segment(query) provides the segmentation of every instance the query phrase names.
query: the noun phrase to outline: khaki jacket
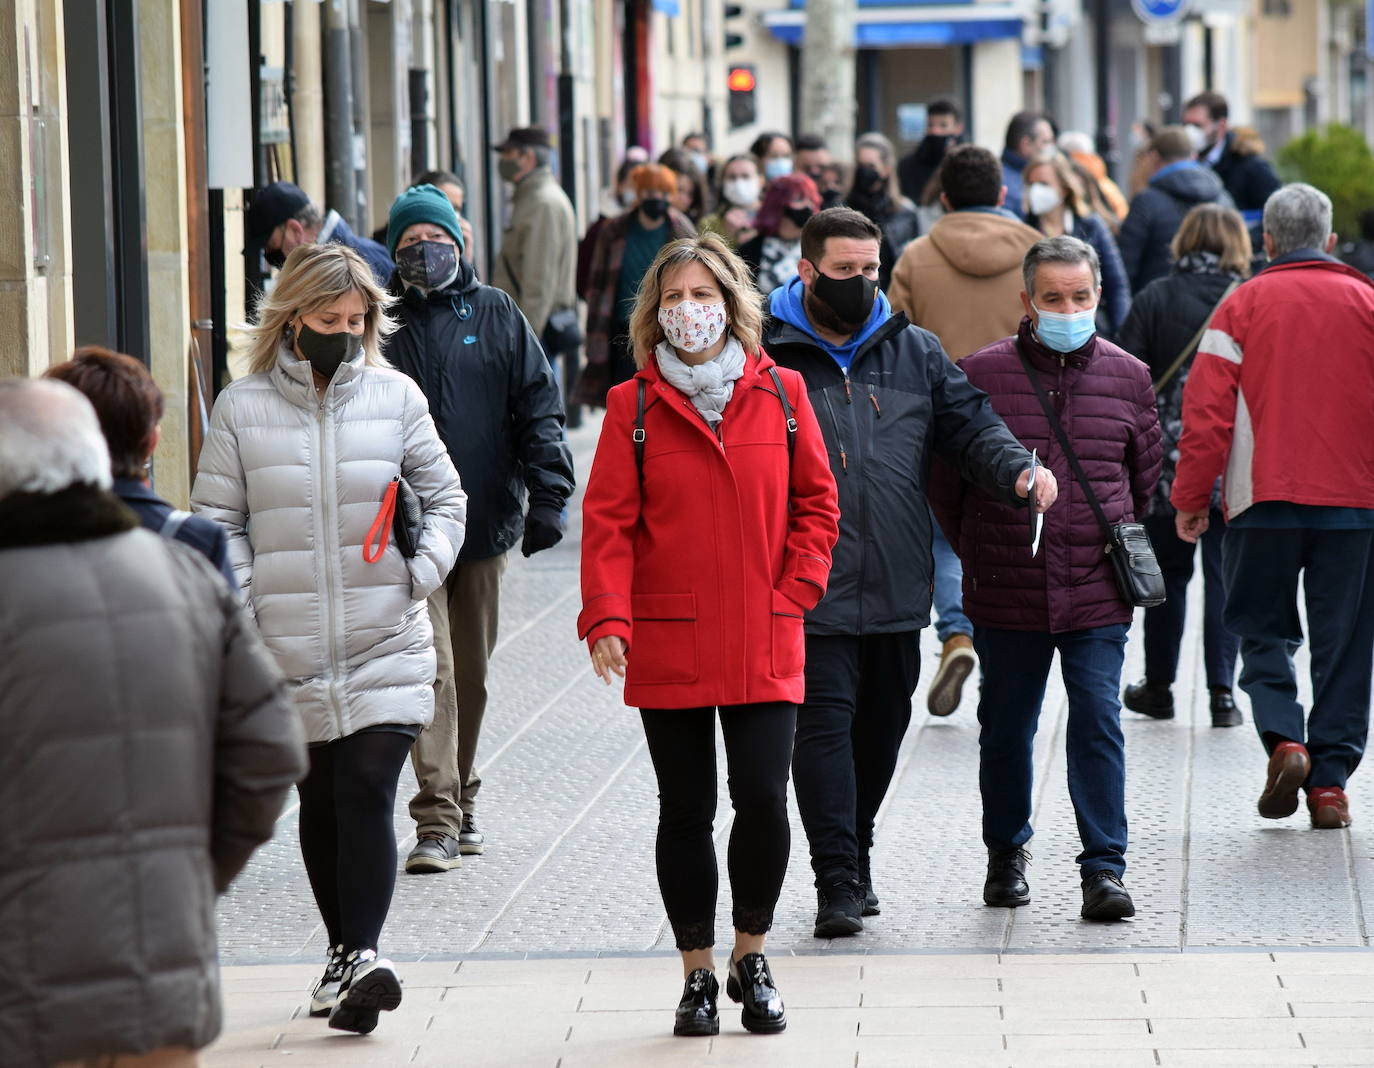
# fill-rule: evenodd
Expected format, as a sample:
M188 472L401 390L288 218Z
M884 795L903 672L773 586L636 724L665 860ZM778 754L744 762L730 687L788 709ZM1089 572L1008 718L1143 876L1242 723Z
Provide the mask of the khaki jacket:
M493 272L492 284L506 292L514 299L537 336L542 336L549 317L554 311L575 306L575 278L578 241L573 206L548 167L538 167L516 185L510 222L504 233L502 247Z
M928 233L911 243L896 264L888 294L893 310L904 312L913 323L937 335L947 353L955 362L990 343L1014 334L1024 313L1020 300L1022 289L1021 265L1027 250L1043 236L1035 229L1015 219L992 211L960 210L941 216Z

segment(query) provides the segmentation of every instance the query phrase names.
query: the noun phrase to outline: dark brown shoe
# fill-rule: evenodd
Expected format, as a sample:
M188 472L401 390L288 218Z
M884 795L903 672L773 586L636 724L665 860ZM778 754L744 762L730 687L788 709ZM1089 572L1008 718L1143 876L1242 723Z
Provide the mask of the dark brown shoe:
M1351 825L1348 798L1343 789L1335 787L1321 787L1308 789L1307 803L1313 828L1318 829L1340 829Z
M1269 758L1266 784L1257 806L1260 815L1265 818L1278 819L1292 815L1298 808L1298 794L1310 771L1310 757L1305 747L1298 742L1286 741L1278 744Z

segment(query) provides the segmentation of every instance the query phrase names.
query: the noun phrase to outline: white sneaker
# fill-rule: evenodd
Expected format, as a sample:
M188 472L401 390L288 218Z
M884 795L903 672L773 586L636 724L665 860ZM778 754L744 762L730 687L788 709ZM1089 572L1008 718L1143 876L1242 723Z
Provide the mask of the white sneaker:
M402 1002L402 984L390 960L378 958L374 949L351 952L345 960L346 970L339 998L329 1015L328 1027L366 1035L375 1029L380 1011L395 1010Z
M325 970L322 976L316 983L312 991L309 1015L313 1017L328 1016L338 1000L341 986L345 975L345 959L342 945L331 947Z

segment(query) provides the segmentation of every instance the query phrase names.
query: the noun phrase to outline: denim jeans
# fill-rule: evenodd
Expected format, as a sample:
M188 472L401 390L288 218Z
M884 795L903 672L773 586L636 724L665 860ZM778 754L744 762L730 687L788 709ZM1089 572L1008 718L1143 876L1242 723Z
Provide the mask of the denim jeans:
M1241 687L1250 698L1255 726L1269 752L1282 740L1305 741L1311 757L1310 786L1343 788L1362 757L1369 727L1374 638L1374 531L1358 530L1231 528L1227 532L1224 549L1228 591L1225 625L1241 638ZM1304 639L1297 603L1299 573L1305 592L1314 702L1304 721L1293 656Z
M1053 655L1058 649L1068 701L1067 748L1068 786L1084 851L1076 858L1084 878L1100 870L1124 873L1128 830L1125 809L1124 738L1120 725L1119 690L1128 625L1120 624L1056 634L975 627L973 640L984 673L978 715L981 727L979 781L983 804L983 839L989 849L1004 850L1022 846L1032 837L1033 745Z
M959 558L945 537L932 511L931 517L934 576L933 604L936 615L935 627L937 636L941 643L956 635L971 635L974 628L962 610L962 566Z
M1187 588L1194 573L1196 555L1201 552L1204 584L1204 614L1203 641L1207 686L1232 689L1240 640L1226 629L1223 619L1226 598L1221 546L1227 529L1221 511L1211 510L1207 531L1195 546L1177 538L1174 514L1147 518L1144 522L1163 574L1167 596L1163 604L1146 610L1144 624L1145 674L1146 681L1171 684L1176 680L1180 644L1184 633L1187 608Z

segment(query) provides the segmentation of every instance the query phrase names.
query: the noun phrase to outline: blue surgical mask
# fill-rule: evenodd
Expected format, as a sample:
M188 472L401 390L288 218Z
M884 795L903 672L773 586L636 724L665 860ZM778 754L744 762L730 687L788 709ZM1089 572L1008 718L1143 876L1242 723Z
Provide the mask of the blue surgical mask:
M1039 318L1035 331L1042 344L1059 353L1068 353L1081 349L1096 333L1096 308L1070 314L1048 312L1035 307Z
M764 174L767 180L772 181L792 173L793 169L793 160L789 157L775 157L767 160L764 167Z

